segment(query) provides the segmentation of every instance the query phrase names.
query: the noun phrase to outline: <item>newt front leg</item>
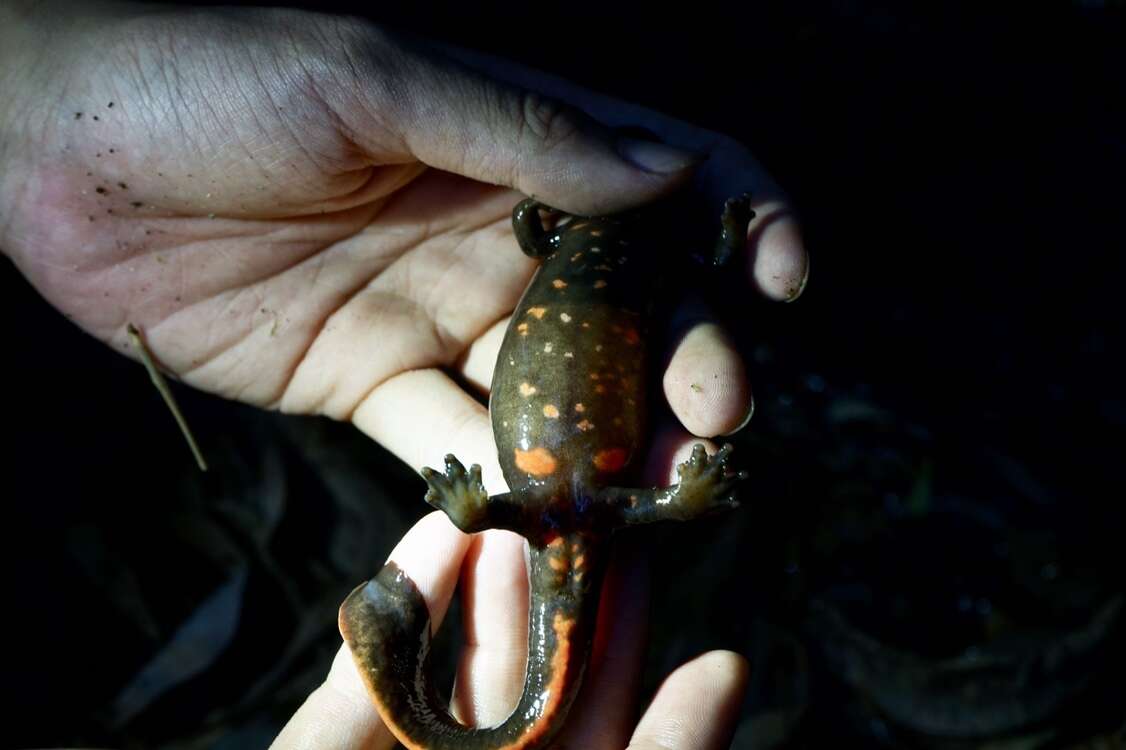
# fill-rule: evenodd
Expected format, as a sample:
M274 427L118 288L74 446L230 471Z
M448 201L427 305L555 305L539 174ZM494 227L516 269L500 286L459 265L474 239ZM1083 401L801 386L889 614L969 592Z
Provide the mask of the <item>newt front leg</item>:
M512 501L509 493L489 496L483 484L480 465L474 464L467 471L463 464L452 454L446 454L445 459L446 472L442 473L426 466L420 471L429 488L425 496L426 502L445 513L457 528L466 533L475 533L491 528L512 530L524 534L527 530L524 507Z

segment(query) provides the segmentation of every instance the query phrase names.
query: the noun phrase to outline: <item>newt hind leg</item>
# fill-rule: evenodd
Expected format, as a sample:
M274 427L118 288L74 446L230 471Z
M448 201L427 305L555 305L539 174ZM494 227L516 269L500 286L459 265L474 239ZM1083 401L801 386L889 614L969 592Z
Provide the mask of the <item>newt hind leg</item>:
M744 471L734 471L729 464L733 446L727 443L712 456L708 456L702 444L696 444L687 460L678 465L678 483L669 487L649 489L605 488L597 496L615 516L617 525L629 525L669 520L690 520L737 507L738 503L734 491L738 483L750 476Z

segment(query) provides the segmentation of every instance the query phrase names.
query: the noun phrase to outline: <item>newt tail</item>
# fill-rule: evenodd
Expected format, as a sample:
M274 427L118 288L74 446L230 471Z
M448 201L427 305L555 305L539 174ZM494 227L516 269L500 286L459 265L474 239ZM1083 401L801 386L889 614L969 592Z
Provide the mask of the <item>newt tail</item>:
M393 563L388 563L376 577L355 589L340 608L340 629L350 647L368 692L392 734L410 750L530 750L546 746L557 734L580 687L590 645L603 572L584 540L558 536L548 545L531 547L528 658L523 693L509 717L497 726L486 728L467 727L449 714L434 685L430 665L431 622L424 599L411 579Z

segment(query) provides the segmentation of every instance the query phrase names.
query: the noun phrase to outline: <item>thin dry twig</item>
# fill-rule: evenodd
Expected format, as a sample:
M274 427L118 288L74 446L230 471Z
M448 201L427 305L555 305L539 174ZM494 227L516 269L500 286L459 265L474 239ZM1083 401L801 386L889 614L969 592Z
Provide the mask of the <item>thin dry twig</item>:
M196 442L167 382L157 367L150 352L144 342L139 330L130 322L127 326L127 331L133 345L138 351L142 361L154 385L164 400L175 419L190 448L201 471L207 472L207 465L200 449Z

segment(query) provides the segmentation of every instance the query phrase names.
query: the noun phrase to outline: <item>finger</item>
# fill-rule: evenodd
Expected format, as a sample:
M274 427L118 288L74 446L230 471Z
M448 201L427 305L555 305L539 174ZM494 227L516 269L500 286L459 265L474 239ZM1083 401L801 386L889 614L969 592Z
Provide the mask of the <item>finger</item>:
M310 695L286 725L271 746L271 750L388 750L395 746L396 740L380 719L367 693L347 646L342 646L335 657L326 681Z
M405 156L412 156L431 166L493 184L506 185L569 212L583 214L611 213L664 196L686 181L701 158L698 153L640 137L635 133L620 135L579 110L556 99L484 76L437 53L382 37L388 48L379 51L380 65L370 67L380 78L363 87L360 111L347 124L361 146L377 156L386 157L388 130ZM373 130L374 121L384 126Z
M346 646L338 652L325 683L315 690L289 721L272 746L273 750L293 750L311 748L322 750L379 750L392 747L395 741L380 720ZM421 519L403 538L389 556L414 582L423 597L431 617L432 629L437 630L445 614L457 583L459 570L471 538L458 531L441 512L434 512Z
M455 365L468 384L482 394L488 394L500 347L512 316L508 316L495 324L480 337L473 342Z
M739 708L746 686L749 669L746 661L741 655L726 651L713 651L696 658L675 670L663 683L637 727L629 744L629 750L665 750L670 747L679 750L719 750L729 746L739 713Z
M696 173L696 182L711 204L718 206L728 197L751 190L757 217L752 223L748 235L747 271L752 284L770 299L793 300L801 294L809 275L809 258L801 237L798 221L779 187L757 160L736 141L634 104L588 90L570 81L477 51L445 45L441 48L450 56L497 80L536 89L574 104L606 123L613 125L643 126L665 141L708 153L708 162Z
M748 230L747 274L754 286L769 299L789 302L797 299L804 290L809 277L810 261L801 236L799 226L789 209L784 203L776 200L754 206L756 214Z
M698 444L703 445L708 455L713 455L718 449L715 443L708 439L702 439L686 432L682 427L669 422L658 427L655 431L645 469L645 475L651 478L652 483L670 485L679 481L678 466L691 457L694 447Z
M647 629L650 579L647 559L627 537L615 542L615 551L604 581L598 613L598 619L585 686L569 716L575 717L565 732L561 744L569 747L612 750L625 746L632 728L644 658Z
M475 536L464 566L462 594L465 645L459 662L451 706L456 716L465 723L481 726L495 725L508 716L515 706L523 689L528 635L528 583L525 566L525 545L522 537L508 531L490 531Z
M754 402L742 357L724 331L701 302L695 300L684 304L674 317L674 345L662 382L666 398L674 414L690 433L704 437L731 434L743 428L752 417Z
M454 453L465 466L481 464L483 483L491 495L506 491L506 484L501 473L486 407L468 394L445 374L435 369L406 371L384 382L365 398L353 413L352 420L357 427L417 470L424 466L442 467L445 454Z

